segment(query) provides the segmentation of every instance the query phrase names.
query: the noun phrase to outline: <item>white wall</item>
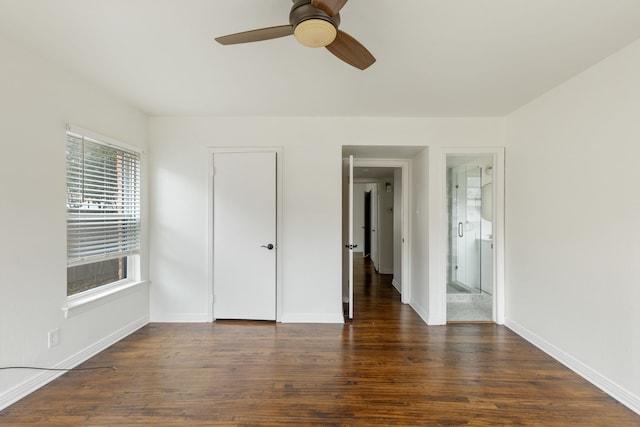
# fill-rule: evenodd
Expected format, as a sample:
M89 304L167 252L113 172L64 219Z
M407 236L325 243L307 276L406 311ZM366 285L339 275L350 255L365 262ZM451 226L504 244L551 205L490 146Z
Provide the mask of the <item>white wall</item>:
M411 246L411 279L410 290L411 300L410 304L417 313L427 322L432 323L429 314L432 310L430 306L429 269L433 256L430 257L429 202L430 191L412 191L410 203L410 228L412 232L408 239ZM411 188L413 189L417 186L426 184L428 189L431 181L429 175L429 150L425 149L411 160Z
M71 123L143 148L147 142L147 117L108 93L88 84L0 38L0 55L2 62L0 69L0 127L2 158L0 173L0 366L30 365L48 367L73 364L148 321L148 292L146 286L68 319L64 318L62 308L66 302L66 220L65 123ZM0 409L52 378L51 374L24 370L2 370L0 374ZM47 333L54 328L60 328L60 346L47 349ZM144 276L148 266L143 263Z
M392 283L397 290L401 293L402 275L402 220L402 188L403 184L402 179L402 169L396 168L394 171L394 185L393 216L393 278Z
M637 162L640 156L640 40L509 116L506 184L507 324L550 352L640 412L640 220L640 169Z
M297 118L261 118L157 117L150 120L151 161L151 276L153 283L151 294L151 312L153 321L206 321L209 308L208 293L208 152L208 147L247 146L281 146L283 150L283 240L278 247L283 251L282 294L283 321L342 321L341 292L341 203L342 145L444 145L467 146L500 145L504 142L504 120L495 119ZM423 180L412 184L414 194L420 193L421 203L426 204L427 196L425 184L428 165L417 162ZM426 288L429 280L419 269L413 277L417 288ZM413 240L424 242L429 238L425 227Z
M393 225L394 187L393 177L381 179L378 185L378 227L377 232L379 236L379 268L378 272L382 274L393 274L394 251L393 236L394 229ZM392 192L387 192L385 188L386 183L391 184Z

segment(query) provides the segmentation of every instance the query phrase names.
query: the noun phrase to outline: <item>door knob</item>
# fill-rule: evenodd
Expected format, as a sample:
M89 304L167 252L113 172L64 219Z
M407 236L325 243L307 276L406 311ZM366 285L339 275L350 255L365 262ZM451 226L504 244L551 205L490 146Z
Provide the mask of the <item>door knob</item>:
M274 245L270 243L266 245L261 245L261 247L266 248L269 250L270 250L274 249Z

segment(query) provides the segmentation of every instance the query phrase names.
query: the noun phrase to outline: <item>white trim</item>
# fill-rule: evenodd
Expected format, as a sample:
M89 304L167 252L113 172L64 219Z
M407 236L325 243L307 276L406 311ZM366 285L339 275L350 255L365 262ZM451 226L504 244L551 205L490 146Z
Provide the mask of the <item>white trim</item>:
M209 146L207 154L208 170L208 228L207 232L208 248L208 288L207 321L211 322L215 321L214 304L213 259L214 244L213 234L214 222L213 217L214 163L214 155L217 153L253 153L276 152L276 237L277 241L276 260L276 322L282 322L282 274L283 222L283 147L213 147Z
M63 369L75 367L148 324L149 320L148 316L144 316L115 332L80 351L52 367L58 369ZM44 371L12 388L0 395L0 411L37 390L65 373L64 371Z
M434 186L430 188L435 194L431 201L436 201L434 210L430 211L433 221L430 227L430 236L435 236L435 255L430 268L434 275L430 277L430 286L433 286L434 305L430 307L436 315L430 317L432 324L446 324L446 255L448 242L446 236L447 225L446 198L446 160L448 155L459 156L476 156L489 155L493 156L493 216L493 234L494 256L493 262L494 274L494 321L498 324L504 324L506 308L504 274L504 240L505 222L504 215L505 181L505 160L504 147L448 147L441 149L441 156L433 156L437 164L431 163L434 168L432 179Z
M113 300L135 292L143 288L143 284L147 290L150 282L146 281L135 281L125 280L102 286L82 293L68 297L67 302L62 308L65 318L69 318L85 312L98 306L103 305Z
M425 310L425 308L415 302L415 301L411 301L409 305L423 321L425 324L430 325L427 310Z
M410 159L385 159L363 158L354 158L354 167L379 167L400 168L402 176L402 192L401 196L402 210L402 224L401 239L405 239L401 244L401 257L402 261L401 272L402 281L400 291L402 304L408 304L411 300L411 271L410 267L411 257L411 229L409 220L410 216L409 204L410 196L410 164Z
M212 323L215 319L213 310L214 304L214 297L213 280L214 274L213 265L214 243L213 235L214 229L214 173L214 151L210 148L207 154L207 235L207 279L208 287L207 294L207 321Z
M575 358L516 322L510 319L506 319L505 326L541 350L615 399L636 413L640 415L640 396L636 395L627 389L619 385L589 366Z
M72 124L66 124L66 132L80 138L88 139L92 142L103 145L111 146L127 150L141 154L144 154L144 150L139 147L118 140L83 128Z
M284 323L309 323L316 324L314 323L337 324L343 324L344 320L343 315L339 314L327 313L289 313L287 314L283 314L281 322Z
M354 223L353 219L354 213L354 178L353 174L354 168L354 156L349 154L347 171L348 175L346 180L348 189L348 198L347 202L348 206L347 213L348 216L347 220L348 228L347 243L349 247L347 254L348 258L348 274L347 278L348 282L348 313L349 319L353 319L354 313L354 265L353 261L354 235L354 231L353 227ZM344 207L342 209L344 213ZM344 228L344 223L342 225ZM344 235L344 230L342 232Z

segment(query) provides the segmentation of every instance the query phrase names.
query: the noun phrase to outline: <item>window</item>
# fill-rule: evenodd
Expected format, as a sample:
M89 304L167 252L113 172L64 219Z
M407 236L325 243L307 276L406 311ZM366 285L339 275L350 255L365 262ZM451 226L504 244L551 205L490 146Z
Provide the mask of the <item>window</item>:
M127 279L135 279L133 274L140 248L140 153L68 130L66 144L67 200L67 296L75 295L105 285Z

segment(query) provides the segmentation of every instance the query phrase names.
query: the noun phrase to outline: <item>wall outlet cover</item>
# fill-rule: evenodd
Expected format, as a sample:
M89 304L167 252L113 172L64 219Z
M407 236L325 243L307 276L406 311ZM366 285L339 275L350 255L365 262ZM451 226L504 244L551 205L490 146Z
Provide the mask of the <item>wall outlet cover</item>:
M51 348L60 344L60 332L58 328L57 328L53 330L51 330L48 334L48 347Z

